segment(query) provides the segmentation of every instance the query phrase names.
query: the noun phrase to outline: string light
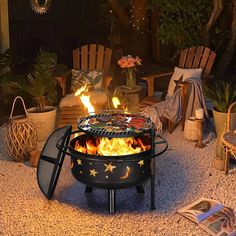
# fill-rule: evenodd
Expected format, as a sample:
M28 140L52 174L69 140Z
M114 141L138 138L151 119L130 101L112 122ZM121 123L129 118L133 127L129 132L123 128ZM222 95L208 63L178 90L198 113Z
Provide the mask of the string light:
M137 8L133 5L131 5L131 9L129 10L130 14L130 17L129 22L132 28L133 28L139 32L139 33L143 35L145 33L151 34L153 33L152 31L148 29L144 31L144 30L141 29L146 28L145 25L145 24L149 22L150 13L148 13L147 17L143 17L140 19L135 19L135 15L133 14L137 13L138 10L144 10L140 7ZM111 15L113 12L111 9L110 11ZM146 6L145 10L147 11L148 9Z

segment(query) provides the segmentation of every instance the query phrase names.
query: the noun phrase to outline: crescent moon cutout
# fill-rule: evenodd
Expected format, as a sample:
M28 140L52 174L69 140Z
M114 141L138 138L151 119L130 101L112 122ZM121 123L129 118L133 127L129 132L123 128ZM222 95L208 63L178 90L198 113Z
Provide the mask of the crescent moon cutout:
M129 166L127 166L126 169L127 169L125 175L120 177L120 179L127 179L129 176L131 171Z

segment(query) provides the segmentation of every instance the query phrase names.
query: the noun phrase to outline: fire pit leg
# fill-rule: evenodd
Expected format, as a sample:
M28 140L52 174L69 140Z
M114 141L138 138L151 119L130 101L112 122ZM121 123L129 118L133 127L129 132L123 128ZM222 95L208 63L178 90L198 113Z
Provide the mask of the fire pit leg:
M85 191L85 193L91 193L93 190L93 188L88 186L86 186Z
M151 210L155 210L156 209L155 206L155 159L152 159L151 162Z
M138 193L145 193L144 189L142 185L138 185L137 187L136 185L136 189Z
M109 189L108 192L108 203L109 213L115 213L116 209L116 208L115 193L116 195L115 189Z

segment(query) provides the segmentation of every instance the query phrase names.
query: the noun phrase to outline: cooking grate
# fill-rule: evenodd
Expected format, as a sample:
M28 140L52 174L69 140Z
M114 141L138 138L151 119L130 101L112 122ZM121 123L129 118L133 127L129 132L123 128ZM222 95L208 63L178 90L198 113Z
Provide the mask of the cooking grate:
M108 114L110 113L101 113L99 114L95 114L84 117L78 118L78 129L88 134L102 136L112 138L130 137L134 137L145 133L149 130L155 128L151 120L145 117L138 114L132 114L114 113Z

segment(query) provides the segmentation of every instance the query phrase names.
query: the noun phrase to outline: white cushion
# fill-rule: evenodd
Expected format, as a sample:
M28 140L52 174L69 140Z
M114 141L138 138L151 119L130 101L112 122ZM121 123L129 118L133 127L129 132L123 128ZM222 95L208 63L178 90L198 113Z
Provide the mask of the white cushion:
M199 68L195 69L181 69L184 70L183 73L183 81L188 80L186 79L192 78L196 79L201 80L202 70L202 68Z
M183 81L188 80L186 79L192 78L201 79L202 69L202 68L191 69L187 69L176 67L174 68L174 72L170 80L167 93L167 97L171 97L173 95L176 85L175 80L179 80L183 75Z

